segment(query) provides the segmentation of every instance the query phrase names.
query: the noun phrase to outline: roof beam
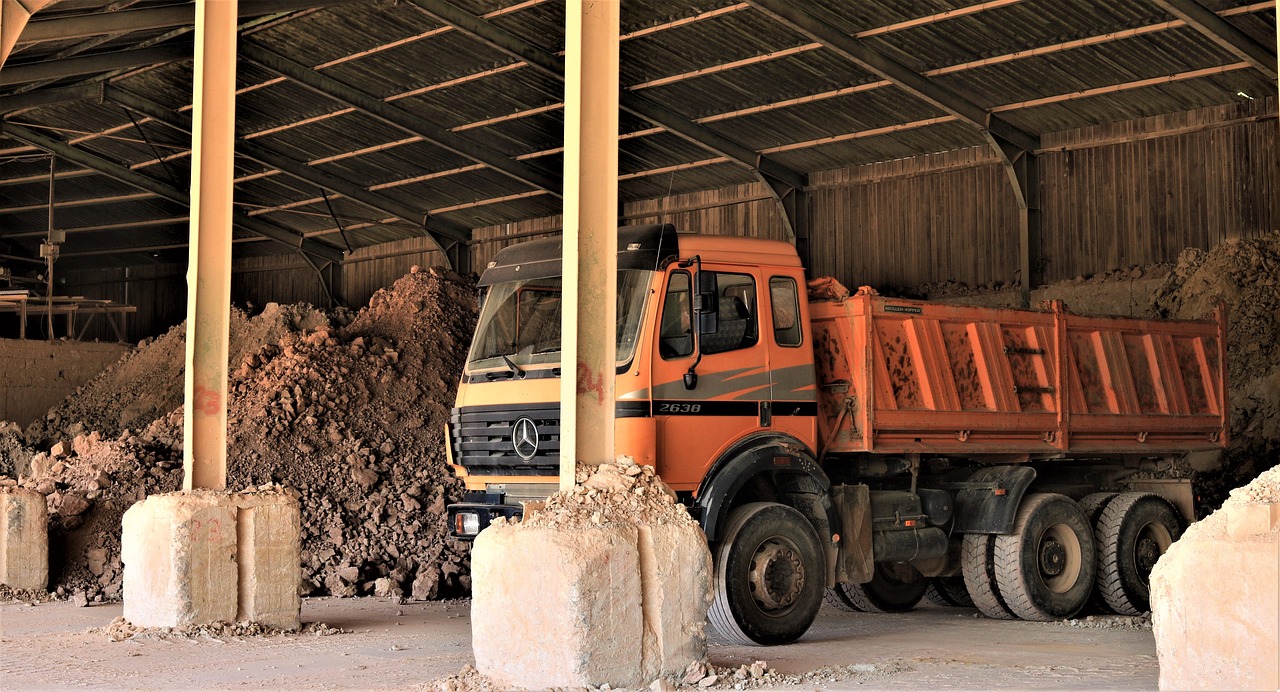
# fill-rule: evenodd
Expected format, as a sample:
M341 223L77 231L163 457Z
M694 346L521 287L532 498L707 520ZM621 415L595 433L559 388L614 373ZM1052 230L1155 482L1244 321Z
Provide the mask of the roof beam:
M188 26L194 25L195 7L191 4L112 12L94 12L81 15L30 22L18 40L18 44L85 38L92 36ZM238 5L238 17L246 18L285 12L290 12L337 4L345 0L245 0Z
M185 206L190 206L189 194L154 179L131 170L126 167L60 141L52 139L28 129L8 122L0 122L0 132L56 154L60 157L82 166L96 170L111 177ZM261 220L237 212L232 215L235 225L325 260L340 263L343 259L343 252L327 244L300 236L292 232Z
M451 241L469 241L470 229L444 219L427 219L427 213L409 206L273 151L256 143L238 139L235 143L236 153L277 169L300 180L325 188L381 212L395 216L411 224L421 227L427 222L423 229L442 249ZM105 93L108 99L152 119L189 134L192 129L192 120L189 116L175 112L159 104L111 85L107 85Z
M193 57L193 46L189 43L178 44L84 56L66 59L7 66L0 72L0 86L9 86L25 83L103 73L111 70L145 66Z
M1027 151L1039 149L1039 137L1000 118L951 89L932 81L903 64L844 32L834 24L830 15L815 6L801 7L790 0L748 0L753 6L801 34L824 45L840 56L890 81L921 99L971 124Z
M462 138L447 130L430 124L410 113L249 41L242 41L238 50L242 57L287 77L319 93L357 108L378 119L417 135L434 144L473 161L484 164L516 180L559 196L561 192L562 183L558 176L534 166L517 161L491 149Z
M5 96L0 96L0 113L8 113L20 110L76 101L96 100L100 102L102 98L103 84L99 82L92 82L67 87L29 92L24 94Z
M807 176L772 159L762 156L750 148L712 131L649 99L635 94L624 92L620 95L620 108L663 127L680 137L745 165L770 179L767 183L778 181L794 188L804 188L807 184ZM565 67L563 59L443 0L408 0L429 15L503 52L560 81L564 81Z
M1276 52L1251 37L1196 0L1153 0L1155 4L1183 21L1222 48L1248 63L1274 81L1278 78Z

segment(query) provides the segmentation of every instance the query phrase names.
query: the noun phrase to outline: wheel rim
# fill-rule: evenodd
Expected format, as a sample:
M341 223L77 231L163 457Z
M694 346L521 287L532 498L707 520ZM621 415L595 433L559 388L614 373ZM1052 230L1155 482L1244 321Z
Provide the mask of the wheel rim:
M763 611L773 613L786 610L794 606L803 590L805 582L804 566L797 546L789 540L781 537L775 537L762 543L752 556L748 582L754 600Z
M1037 551L1038 569L1041 579L1050 591L1056 593L1066 593L1077 583L1082 567L1082 557L1079 539L1067 524L1054 524L1046 529L1041 536Z
M1149 582L1149 577L1156 563L1172 544L1173 540L1168 528L1159 522L1150 522L1140 528L1137 534L1134 549L1135 565L1144 585Z

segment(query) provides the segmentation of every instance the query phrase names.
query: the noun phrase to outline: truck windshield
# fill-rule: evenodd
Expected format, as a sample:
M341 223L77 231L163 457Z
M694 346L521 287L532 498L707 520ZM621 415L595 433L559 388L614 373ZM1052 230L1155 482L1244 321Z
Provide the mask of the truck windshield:
M561 276L495 284L488 288L468 361L468 370L520 367L528 365L559 364L561 345ZM617 295L616 361L620 365L628 363L634 355L650 281L655 272L639 270L624 270L619 272Z

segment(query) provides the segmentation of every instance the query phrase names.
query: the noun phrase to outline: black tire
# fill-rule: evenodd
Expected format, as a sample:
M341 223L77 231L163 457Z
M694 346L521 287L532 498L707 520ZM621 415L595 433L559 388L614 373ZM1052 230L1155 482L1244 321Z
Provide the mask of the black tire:
M804 634L813 622L822 603L825 585L824 557L816 530L800 512L790 507L774 503L752 503L736 508L730 513L723 536L715 549L715 594L708 616L721 635L734 642L744 644L778 645L793 642Z
M881 613L896 613L907 612L915 608L922 599L929 585L929 580L921 575L914 567L907 563L876 563L872 581L861 584L839 583L834 588L846 597L855 608L864 612Z
M995 536L993 552L997 589L1010 611L1024 620L1047 621L1069 618L1081 610L1087 602L1093 589L1096 569L1095 544L1092 528L1077 504L1065 495L1043 493L1026 496L1018 510L1013 534Z
M1096 527L1099 519L1106 506L1120 494L1113 492L1100 492L1087 495L1077 503L1085 516L1091 527Z
M995 536L987 534L964 534L962 548L962 573L965 586L974 606L988 618L1010 620L1016 617L1005 604L998 591L994 570L993 553Z
M1095 532L1095 544L1100 550L1101 542L1097 538L1096 532L1098 521L1105 507L1120 494L1116 492L1097 492L1085 496L1077 502L1082 512ZM1095 586L1082 613L1108 613L1112 612L1101 593L1101 587L1098 582L1101 578L1101 570L1095 570Z
M938 577L930 580L928 588L925 593L925 599L936 605L944 607L974 607L974 603L968 592L962 577Z
M845 612L862 612L855 603L850 600L840 583L835 586L826 588L824 595L824 602L836 609Z
M1181 515L1164 499L1154 494L1124 493L1106 506L1096 526L1098 587L1107 606L1119 614L1139 615L1149 610L1149 577L1155 563L1181 535L1185 527Z

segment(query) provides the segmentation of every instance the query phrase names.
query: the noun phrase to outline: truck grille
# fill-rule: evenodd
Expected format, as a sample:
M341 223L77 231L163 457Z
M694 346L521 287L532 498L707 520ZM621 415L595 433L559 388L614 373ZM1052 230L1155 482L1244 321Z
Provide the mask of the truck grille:
M453 408L451 415L451 442L454 461L474 475L540 476L559 475L560 412L557 404L550 406L475 406ZM523 419L528 419L536 429L537 449L528 459L518 453L513 437L514 426ZM528 440L522 440L522 450L528 457Z

